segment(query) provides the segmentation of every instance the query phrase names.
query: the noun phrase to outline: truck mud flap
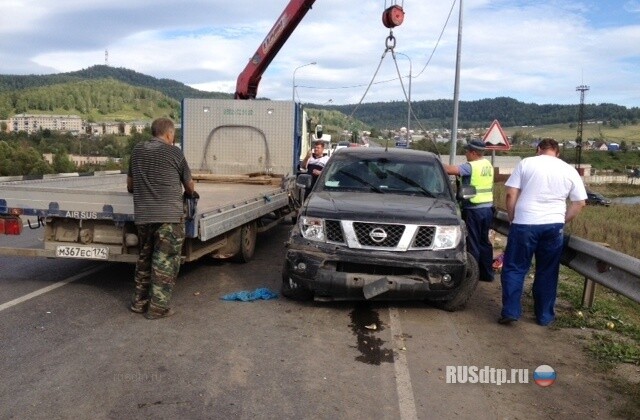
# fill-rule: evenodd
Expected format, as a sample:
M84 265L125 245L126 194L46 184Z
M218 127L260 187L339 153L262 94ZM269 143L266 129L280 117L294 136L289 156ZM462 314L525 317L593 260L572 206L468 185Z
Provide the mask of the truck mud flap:
M383 277L383 278L367 284L363 288L363 293L366 299L370 299L382 294L390 290L390 286L391 282L387 277Z

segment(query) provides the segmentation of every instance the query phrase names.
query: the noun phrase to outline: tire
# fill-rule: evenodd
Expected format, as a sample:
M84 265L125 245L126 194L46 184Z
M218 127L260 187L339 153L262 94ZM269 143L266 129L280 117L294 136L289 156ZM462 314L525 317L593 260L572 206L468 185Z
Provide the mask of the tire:
M240 244L238 252L232 257L233 261L241 263L245 263L251 260L254 256L257 237L257 229L256 222L251 222L244 225L240 228Z
M313 292L302 285L299 284L292 279L288 275L287 263L286 260L284 266L282 270L282 284L281 291L282 295L290 299L300 301L309 301L313 299Z
M464 281L459 288L449 300L442 302L438 302L437 306L446 311L452 312L464 309L477 286L479 281L479 268L476 260L471 254L467 252L467 268Z

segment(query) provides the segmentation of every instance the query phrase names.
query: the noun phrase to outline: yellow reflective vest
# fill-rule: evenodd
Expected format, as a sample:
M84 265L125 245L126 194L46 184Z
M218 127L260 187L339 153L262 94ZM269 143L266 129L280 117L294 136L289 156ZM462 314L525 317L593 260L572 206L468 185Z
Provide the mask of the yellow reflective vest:
M469 162L471 169L470 185L476 187L476 195L468 201L472 204L479 204L493 202L493 194L494 172L493 166L491 164L488 160L484 158Z

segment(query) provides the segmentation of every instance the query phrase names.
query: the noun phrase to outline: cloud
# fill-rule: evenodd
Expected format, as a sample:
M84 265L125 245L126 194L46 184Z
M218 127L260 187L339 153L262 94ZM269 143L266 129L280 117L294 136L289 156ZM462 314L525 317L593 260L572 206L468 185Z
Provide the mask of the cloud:
M236 79L282 12L288 1L262 2L258 11L254 0L237 0L231 3L217 0L186 0L178 4L168 0L108 0L43 2L34 0L5 0L0 28L0 73L15 74L66 72L104 63L104 52L109 51L109 65L128 68L157 77L171 78L200 89L235 92ZM610 102L637 107L638 62L640 57L640 25L637 19L640 2L619 0L562 2L557 0L468 0L464 2L461 54L460 100L472 100L506 95L526 102L570 104L578 102L575 86L584 83L592 85L587 98L594 102ZM383 5L377 2L345 2L341 0L318 0L307 14L263 75L258 91L258 96L289 100L292 94L292 72L299 66L316 60L317 65L305 67L296 73L297 94L303 102L325 103L330 98L334 104L399 100L405 97L390 51L385 52L390 32L381 22ZM404 23L393 30L396 51L398 67L407 91L409 67L412 71L412 100L453 98L458 26L458 2L429 2L408 0L403 2L406 11Z

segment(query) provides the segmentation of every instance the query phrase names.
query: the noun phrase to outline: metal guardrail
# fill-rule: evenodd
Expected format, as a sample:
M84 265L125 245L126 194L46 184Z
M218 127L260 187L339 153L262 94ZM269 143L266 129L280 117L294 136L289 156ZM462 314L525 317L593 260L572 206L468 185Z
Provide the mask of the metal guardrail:
M560 262L585 277L585 288L583 294L583 306L592 307L595 291L595 283L599 284L639 303L640 303L640 260L620 252L608 248L602 245L575 236L565 235L565 248ZM506 212L498 211L494 217L493 229L506 236L509 230L509 224Z

